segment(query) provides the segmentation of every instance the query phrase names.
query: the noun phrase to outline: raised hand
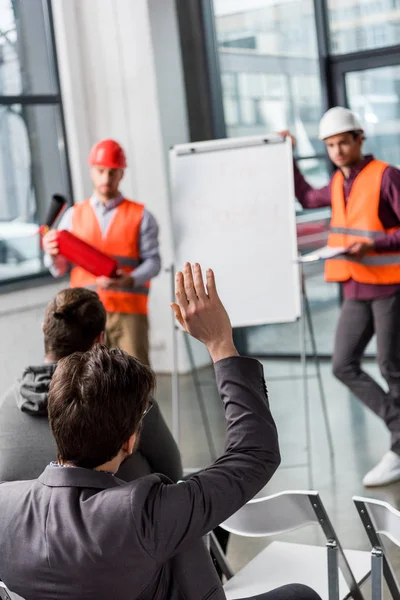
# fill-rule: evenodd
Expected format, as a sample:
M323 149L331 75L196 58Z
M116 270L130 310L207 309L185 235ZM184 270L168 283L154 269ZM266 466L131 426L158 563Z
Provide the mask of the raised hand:
M289 137L291 140L293 150L294 149L296 145L296 138L287 130L282 131L278 132L278 135L282 137Z
M207 287L205 288L200 265L196 263L193 267L187 262L182 272L177 272L175 279L175 293L177 302L171 304L177 320L185 331L206 345L214 362L230 356L239 355L233 343L232 328L228 315L217 293L214 275L211 269L208 269L206 275Z

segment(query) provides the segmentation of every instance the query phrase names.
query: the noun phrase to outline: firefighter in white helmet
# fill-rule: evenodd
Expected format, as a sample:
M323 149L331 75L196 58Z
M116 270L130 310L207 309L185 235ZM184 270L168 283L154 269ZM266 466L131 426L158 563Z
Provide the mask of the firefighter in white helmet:
M366 487L384 485L400 480L400 170L363 152L364 131L356 115L346 108L336 107L327 111L320 121L319 137L325 144L329 157L337 169L327 186L316 190L304 179L295 162L294 167L296 197L305 209L332 206L332 216L328 244L338 249L345 248L345 253L325 262L325 280L342 283L344 299L337 328L333 358L333 373L360 400L385 422L391 434L391 448L371 471L365 475L363 482ZM377 357L381 373L387 384L387 391L362 369L361 362L365 349L375 333L377 344ZM295 139L287 131L280 134L290 136L295 148Z

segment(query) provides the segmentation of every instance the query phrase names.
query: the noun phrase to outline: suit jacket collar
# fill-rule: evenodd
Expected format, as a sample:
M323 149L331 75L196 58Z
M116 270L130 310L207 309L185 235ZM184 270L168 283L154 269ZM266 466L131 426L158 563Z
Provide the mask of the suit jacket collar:
M41 483L50 487L78 487L87 488L106 489L120 486L124 484L125 482L108 473L77 467L57 467L48 465L43 473L38 478Z

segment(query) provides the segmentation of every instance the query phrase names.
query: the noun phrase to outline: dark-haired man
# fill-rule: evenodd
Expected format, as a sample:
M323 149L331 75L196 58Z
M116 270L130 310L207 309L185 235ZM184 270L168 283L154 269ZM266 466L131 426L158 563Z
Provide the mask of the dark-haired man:
M120 350L110 350L100 344L85 353L75 353L60 361L52 380L49 398L49 420L57 445L57 462L47 467L37 481L0 484L0 576L11 590L32 600L60 598L105 600L111 597L121 600L206 600L222 600L225 596L205 547L199 552L200 538L227 518L258 492L272 476L280 461L277 433L269 408L262 368L256 360L239 357L233 343L230 321L216 291L213 272L207 271L207 293L198 267L185 264L184 274L178 272L176 282L177 302L173 306L176 317L187 332L206 344L214 363L219 391L225 406L227 425L226 451L213 465L184 482L173 484L162 476L152 475L124 485L114 476L123 460L133 452L150 407L149 401L154 385L154 376L150 369ZM318 597L311 589L297 586L295 592L290 587L284 591L270 592L264 598L298 598L313 600ZM193 561L193 546L198 560Z
M106 323L106 311L97 294L93 291L82 288L70 288L61 291L50 301L46 309L42 327L44 336L45 358L44 364L30 366L25 369L21 379L10 388L0 400L0 481L11 481L37 478L45 466L54 458L56 450L54 439L49 428L47 407L49 386L57 365L57 361L77 351L85 352L98 342L102 341ZM182 475L182 468L179 450L155 400L154 407L145 424L138 451L122 464L117 477L127 481L155 472L163 473L176 482Z
M333 247L347 249L346 253L325 262L325 279L331 282L340 282L343 286L344 298L336 334L333 362L333 372L360 400L385 422L391 434L391 448L363 480L364 486L377 486L389 484L400 479L400 170L369 155L363 155L364 132L356 116L345 107L333 107L321 119L319 137L325 144L329 157L337 169L329 184L321 189L314 189L305 180L295 163L295 195L304 208L332 207L331 229L328 244ZM368 374L360 368L364 352L375 332L377 341L377 357L381 373L387 383L387 392ZM290 136L289 131L281 134Z

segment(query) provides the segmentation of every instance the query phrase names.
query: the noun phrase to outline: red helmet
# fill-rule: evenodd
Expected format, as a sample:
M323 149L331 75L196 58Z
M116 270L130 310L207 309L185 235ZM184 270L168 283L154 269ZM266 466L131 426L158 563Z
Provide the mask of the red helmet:
M126 159L124 151L120 145L115 140L107 139L96 143L91 149L88 160L89 165L117 169L122 169L126 168Z

